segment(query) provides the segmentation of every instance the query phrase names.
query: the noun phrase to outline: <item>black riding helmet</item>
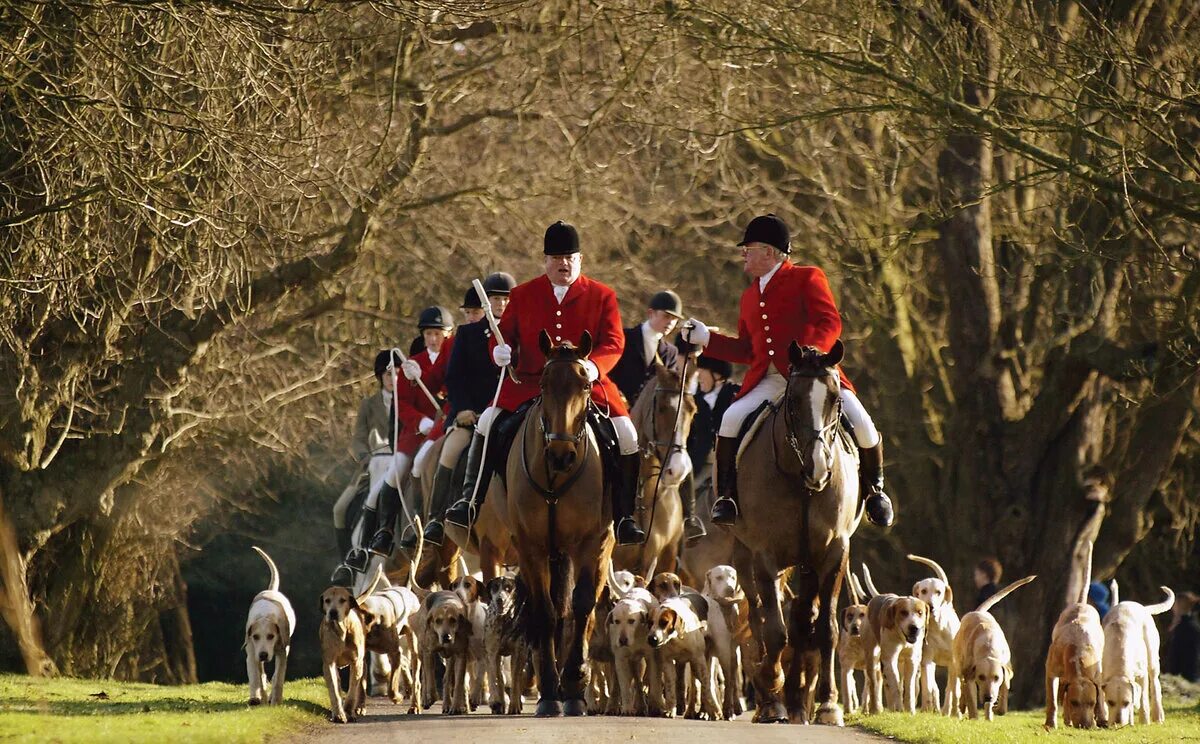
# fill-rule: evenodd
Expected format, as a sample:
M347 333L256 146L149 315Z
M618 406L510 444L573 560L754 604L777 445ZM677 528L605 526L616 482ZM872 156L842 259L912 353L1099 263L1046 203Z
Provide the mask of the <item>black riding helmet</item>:
M420 330L431 329L439 329L448 331L453 330L454 326L453 316L450 310L441 306L430 306L421 311L418 320L418 327Z
M374 362L374 373L376 378L381 381L383 375L391 362L390 354L390 350L383 350L378 353Z
M489 296L498 295L509 295L511 291L516 285L516 280L512 275L505 272L497 272L489 275L482 281L485 293Z

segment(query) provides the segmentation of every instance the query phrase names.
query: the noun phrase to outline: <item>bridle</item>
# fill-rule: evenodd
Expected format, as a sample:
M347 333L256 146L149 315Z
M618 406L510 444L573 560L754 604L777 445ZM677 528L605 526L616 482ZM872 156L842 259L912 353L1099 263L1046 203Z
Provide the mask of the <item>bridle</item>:
M829 368L822 368L816 371L791 371L788 377L784 395L783 408L785 428L785 440L792 450L800 464L803 473L812 465L804 455L800 439L795 430L794 423L794 411L791 393L793 382L798 379L812 379L833 376L836 385L840 386L840 381L830 373ZM822 426L810 430L805 445L810 441L820 443L827 463L832 463L835 434L842 414L841 396L836 394L832 414ZM830 467L819 482L811 482L806 475L806 486L812 491L821 491L828 485L834 468ZM775 461L779 462L778 452Z
M583 443L582 454L573 470L565 481L556 487L554 483L554 474L550 469L549 458L543 455L544 474L546 479L547 486L543 487L533 479L528 467L527 450L522 439L521 453L523 470L527 480L547 501L555 502L559 492L569 489L584 473L590 448L584 440L587 436L587 417L586 412L582 415L578 432L574 434L560 433L551 430L545 412L544 405L539 407L539 416L538 423L543 443L543 453L551 442L566 442L578 446ZM583 359L548 359L543 367L542 388L544 393L545 370L555 364L578 364L586 370Z
M677 441L678 423L684 403L682 385L677 388L669 388L659 385L655 387L650 406L650 437L641 448L643 459L658 457L660 465L665 464L674 452L684 450L684 444ZM679 402L676 412L676 423L671 433L671 437L668 441L660 439L657 430L657 413L658 397L660 393L665 393L679 396Z

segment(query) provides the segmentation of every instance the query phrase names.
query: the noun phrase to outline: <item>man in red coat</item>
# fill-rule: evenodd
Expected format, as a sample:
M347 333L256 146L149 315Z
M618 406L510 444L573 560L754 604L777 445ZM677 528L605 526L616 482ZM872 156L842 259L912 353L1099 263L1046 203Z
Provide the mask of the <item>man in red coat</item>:
M741 296L737 338L713 332L694 318L684 330L685 340L706 347L704 354L718 359L751 365L738 396L723 415L716 446L717 498L711 515L715 524L733 524L738 513L735 466L737 445L736 438L744 419L764 402L782 397L789 372L788 348L792 341L828 352L841 333L841 319L823 271L816 267L791 264L789 231L781 219L770 213L751 220L741 244L745 272L755 279ZM866 499L866 513L871 522L886 527L894 521L891 502L883 491L882 438L845 375L839 368L842 408L852 427L860 452L860 478Z
M619 477L612 489L615 531L618 544L637 544L645 541L645 534L633 519L639 467L637 434L616 386L607 375L620 358L624 347L624 335L615 292L607 286L582 275L578 233L573 226L560 221L548 227L544 238L545 274L512 289L508 308L498 324L506 344L493 343L492 358L499 367L514 366L514 379L506 378L497 405L488 408L480 418L468 457L463 496L445 514L445 521L467 530L484 497L491 478L499 465L499 447L493 446L493 437L484 453L484 436L524 403L540 395L539 381L546 361L537 341L540 331L547 330L554 345L567 341L579 345L584 330L590 333L594 348L585 364L592 382L592 400L611 416L620 447ZM476 481L481 485L476 495Z
M418 451L441 433L435 428L438 411L417 383L419 379L434 396L443 395L446 364L452 347L454 322L452 312L445 307L433 306L424 309L419 315L418 326L423 338L425 349L409 358L401 366L401 371L408 382L397 387L395 403L401 426L392 464L378 492L378 529L369 545L369 552L388 557L394 548L394 528L401 509L400 485L411 470ZM416 504L412 498L406 502L409 514L415 514ZM405 518L405 529L409 531L413 525Z

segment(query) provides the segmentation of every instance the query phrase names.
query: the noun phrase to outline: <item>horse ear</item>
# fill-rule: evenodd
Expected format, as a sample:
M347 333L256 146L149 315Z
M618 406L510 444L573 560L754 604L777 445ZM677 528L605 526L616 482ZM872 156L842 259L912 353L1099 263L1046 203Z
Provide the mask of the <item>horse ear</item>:
M549 356L552 348L550 337L548 333L545 329L542 329L539 334L538 338L539 348L544 356Z
M802 363L802 351L800 345L793 339L789 345L788 350L789 361L793 367L800 367Z
M585 330L582 334L577 352L581 359L585 359L589 356L593 349L593 340L589 331Z
M824 357L824 364L828 367L833 367L838 365L844 359L844 346L840 339L834 343L829 352Z

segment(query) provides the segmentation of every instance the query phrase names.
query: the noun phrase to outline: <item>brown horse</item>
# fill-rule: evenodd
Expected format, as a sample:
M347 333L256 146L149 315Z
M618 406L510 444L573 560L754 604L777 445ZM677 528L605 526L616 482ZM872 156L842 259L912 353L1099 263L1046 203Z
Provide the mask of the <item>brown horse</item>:
M682 371L659 366L654 379L643 388L630 413L638 433L642 458L639 482L642 496L641 523L647 532L647 541L641 545L616 547L612 553L616 568L629 570L648 579L654 571L675 571L679 545L683 534L683 517L680 487L692 467L685 446L696 410L694 399L687 392L695 378L695 367L689 359L688 381L681 378Z
M587 685L587 644L593 627L593 612L603 586L601 579L610 557L614 541L611 525L611 512L598 445L585 420L592 389L584 363L592 348L592 337L585 331L577 348L569 343L553 346L544 330L538 340L546 361L541 380L541 397L529 410L518 432L507 462L508 521L519 550L519 570L529 590L527 636L536 651L540 693L536 716L586 715L584 692ZM567 597L570 583L574 584L568 616ZM564 655L560 679L559 655Z
M858 463L855 449L841 430L838 365L844 351L839 341L828 354L792 343L789 349L790 368L786 391L779 405L745 447L738 466L737 483L742 514L732 530L738 542L748 550L754 592L761 603L762 624L752 624L765 653L755 676L757 710L753 719L762 722L809 722L812 713L809 697L816 692L816 723L843 725L833 668L838 626L836 603L849 556L849 540L862 516L855 510L859 500ZM799 590L793 602L789 628L785 626L776 578L781 570L794 566ZM789 642L793 653L787 681L787 708L783 703L782 653Z

